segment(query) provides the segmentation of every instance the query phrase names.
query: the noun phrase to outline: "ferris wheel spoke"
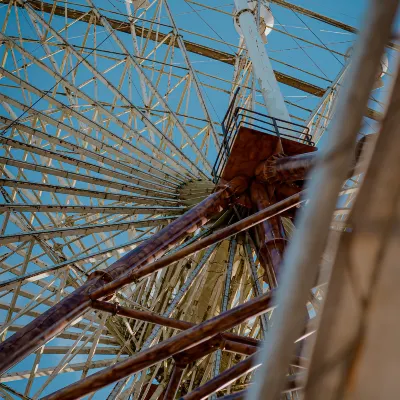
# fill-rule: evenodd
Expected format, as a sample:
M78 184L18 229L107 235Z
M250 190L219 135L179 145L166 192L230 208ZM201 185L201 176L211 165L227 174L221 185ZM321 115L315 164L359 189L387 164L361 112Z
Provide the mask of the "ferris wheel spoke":
M142 221L129 221L123 223L119 222L107 224L95 224L80 226L76 226L72 228L64 228L40 230L36 230L33 232L17 232L12 234L0 236L0 243L4 244L9 243L13 243L23 241L28 241L34 238L40 238L42 237L46 239L60 237L92 234L96 232L105 232L117 230L125 230L132 227L139 228L153 226L157 226L170 223L175 217L160 217L162 218L150 219Z
M155 205L177 205L179 201L174 199L169 200L162 198L147 196L136 196L116 193L85 189L81 189L72 187L49 184L37 183L28 181L24 181L12 179L0 178L0 183L3 187L7 187L25 189L35 189L40 191L60 193L61 194L69 194L79 196L84 196L101 199L121 201L128 203Z
M105 145L100 142L77 130L72 129L59 121L51 120L54 126L64 129L68 132L71 130L84 140L91 143L100 145L96 148L105 150L115 154L124 160L146 170L146 168L150 172L155 172L153 168L149 169L149 165L153 164L162 170L165 170L181 183L185 181L178 175L176 178L177 172L158 160L151 157L142 151L135 150L135 147L129 144L127 146L128 148L132 148L134 152L144 159L146 163L141 162L140 159L136 159L126 153L122 153L113 147ZM12 80L16 80L21 86L29 88L33 93L40 94L41 92L36 88L27 82L20 79L11 74L8 74L4 69L4 74L8 76ZM107 134L107 132L98 125L86 118L84 120L85 124L93 127L97 131ZM44 96L45 99L58 106L62 110L68 107L47 95ZM68 110L73 116L81 114L70 108ZM116 136L115 137L117 142L121 147L124 141ZM30 109L31 113L36 113L36 110L32 110L32 108L25 106L24 109ZM42 118L49 120L49 118L45 116ZM109 137L114 137L111 133ZM82 116L77 119L82 119Z
M170 116L174 119L175 124L183 136L190 142L192 146L192 150L201 158L204 166L206 170L211 171L211 167L208 161L204 157L193 140L174 113L169 107L167 103L161 95L160 97L158 90L153 86L151 82L133 57L131 57L129 53L123 44L118 38L106 19L101 15L91 0L86 0L90 4L96 15L114 40L123 52L129 57L132 64L145 83L148 88L154 95L163 107L165 109L169 112ZM204 175L200 170L199 172L204 176Z
M106 145L95 139L91 138L79 131L75 130L64 124L41 115L44 121L49 122L56 127L72 134L72 137L76 137L93 145L96 152L88 150L79 144L73 143L48 134L44 132L16 122L4 117L0 117L0 120L7 124L10 124L21 132L30 136L31 140L35 137L41 138L54 145L58 145L83 156L87 156L98 161L103 162L111 166L129 173L140 178L143 185L145 185L146 181L153 180L160 181L168 186L177 185L180 180L176 181L176 177L167 174L136 159L132 159L127 155L115 149L115 147ZM109 158L104 154L111 154L116 156L117 160ZM131 164L136 165L142 169L133 168ZM19 145L15 140L9 144ZM1 138L2 142L6 143L7 138ZM10 98L6 100L13 104Z
M65 205L45 204L20 204L15 203L11 204L0 204L0 212L10 211L27 212L46 212L69 213L82 213L83 215L90 214L110 214L149 215L166 214L173 215L182 213L187 209L184 207L166 207L155 206L147 207L110 205L104 206L89 206L81 205L83 206L73 205L69 206Z
M203 4L197 1L144 0L56 2L39 0L0 0L1 31L0 36L0 244L0 342L0 347L17 363L0 377L0 397L30 399L45 397L72 383L78 387L100 370L114 372L117 364L174 341L189 328L206 325L238 307L262 297L277 284L267 237L270 220L217 242L228 225L235 229L253 212L250 187L238 198L231 198L205 215L198 203L211 201L234 176L247 175L252 182L262 179L252 173L251 164L264 161L264 144L243 153L234 166L234 146L242 146L234 129L262 132L251 123L263 123L275 115L272 102L283 96L278 105L288 109L288 119L307 130L315 143L325 141L347 69L345 54L348 39L355 39L356 30L348 24L281 0L263 1L234 0L243 10L237 14L232 4ZM263 315L252 316L200 343L142 369L88 395L88 399L131 400L183 397L247 359L274 328L277 309L269 309ZM329 229L336 232L346 230L363 176L360 167L341 189ZM326 286L320 284L305 305L310 313L301 342L315 331L314 316L320 312ZM280 234L290 242L297 232L292 219L298 210L294 207L278 213ZM252 381L252 372L248 370L219 389L218 396L246 390ZM225 153L232 175L212 176L212 169L224 138L232 139ZM285 183L261 183L285 204L287 194L297 192L303 182ZM383 113L371 108L366 113L364 131L379 130ZM389 82L395 74L389 69L376 85L370 104L382 106L380 84ZM306 372L302 359L295 357L286 371L295 384L300 368ZM126 252L134 252L143 262L125 269ZM277 94L265 100L267 79L272 81ZM300 386L293 384L287 398L295 399ZM386 47L391 62L396 45L390 41ZM118 286L110 297L92 300L103 293ZM320 275L321 282L328 276L325 259ZM353 36L338 44L339 31ZM179 234L168 230L171 222L179 226ZM0 359L0 369L8 368L11 362ZM325 58L334 56L339 63L325 63ZM37 338L28 331L33 325L38 328ZM293 16L302 22L302 27L293 26ZM272 64L265 70L265 56L265 52ZM86 309L74 319L81 304ZM286 142L283 151L293 156ZM39 342L42 334L53 339ZM19 337L27 340L17 347ZM300 208L308 208L309 198ZM179 392L173 390L179 380Z
M35 154L75 166L83 169L92 171L113 178L145 187L151 189L162 188L167 191L174 190L168 186L163 187L163 185L149 182L148 180L134 178L130 175L104 167L63 154L28 144L23 142L3 137L0 139L0 143L10 146L15 149L20 149L30 153ZM101 156L78 146L70 144L69 145L64 142L66 148L74 149L75 154L79 152L94 159L104 160L106 156ZM34 133L36 137L38 131L27 127L25 127L25 131ZM23 125L15 124L15 128L19 128L24 131ZM112 165L119 166L117 162L113 162L110 160ZM56 139L58 144L63 143L61 139Z
M89 185L100 186L120 191L134 193L140 195L164 198L172 200L176 199L178 195L174 193L167 193L163 191L142 188L139 186L134 186L124 183L120 183L115 181L94 177L84 174L72 172L66 171L68 170L49 167L17 160L15 159L4 157L0 157L0 163L12 167L20 168L24 170L29 170L39 172L51 176L63 177L64 178L73 181L88 183Z
M69 46L69 50L74 56L79 64L84 65L98 80L104 84L106 88L122 102L130 107L133 113L140 118L149 130L166 140L161 131L134 105L107 79L87 61L87 57L84 57L72 47ZM72 92L90 103L97 102L84 93L68 80L34 57L28 52L18 45L11 39L1 34L22 54L26 57L31 58L33 62L45 70L50 74L55 77L57 84L61 82ZM27 11L29 16L51 32L55 38L66 45L68 44L62 36L27 4L23 5ZM157 154L158 150L150 141L141 136L140 140ZM109 111L98 105L104 114L111 118L115 119ZM119 125L124 129L129 131L131 128L120 120L118 120ZM167 141L168 145L179 154L180 152L171 141ZM181 165L177 164L174 160L170 159L170 162L180 169ZM132 147L128 141L125 146ZM187 157L185 161L190 161Z

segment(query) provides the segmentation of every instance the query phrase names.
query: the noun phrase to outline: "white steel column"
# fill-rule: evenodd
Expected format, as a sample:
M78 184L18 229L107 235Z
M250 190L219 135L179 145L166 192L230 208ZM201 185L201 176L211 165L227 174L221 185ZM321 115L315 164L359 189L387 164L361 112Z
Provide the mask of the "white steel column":
M283 96L280 90L269 58L265 48L265 45L260 35L255 18L248 4L248 0L234 0L237 12L236 16L236 20L242 31L248 53L253 65L253 71L263 96L266 107L270 116L284 120L290 121L289 113L284 102Z

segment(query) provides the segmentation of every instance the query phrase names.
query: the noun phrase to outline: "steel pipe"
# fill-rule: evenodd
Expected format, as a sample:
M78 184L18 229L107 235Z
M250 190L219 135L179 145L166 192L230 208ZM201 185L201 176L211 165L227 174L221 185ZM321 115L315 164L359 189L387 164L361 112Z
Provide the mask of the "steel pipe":
M292 375L287 377L287 385L286 389L282 391L282 394L289 393L295 391L301 390L302 386L296 382L298 381L302 378L302 374L295 374L297 375ZM221 397L219 397L218 400L244 400L248 398L249 389L244 390L240 391Z
M268 260L274 271L275 277L278 275L279 267L282 261L285 247L287 241L286 236L280 215L276 215L264 221L258 226L259 238L261 242L260 251L264 257ZM256 181L253 181L251 185L251 199L254 207L260 211L276 203L274 193L273 195L274 187L270 185L268 188L263 184Z
M251 355L258 351L258 347L257 346L241 343L235 341L229 340L225 340L224 346L223 350L227 352L231 352L238 353L244 355ZM225 339L227 338L227 335L223 333L222 336Z
M161 316L155 312L134 310L126 307L123 307L118 304L95 300L91 302L91 307L97 310L111 313L111 314L123 316L140 320L180 330L186 330L196 325L194 323ZM261 344L261 342L255 339L241 336L227 332L222 334L223 338L227 340L228 346L227 351L237 352L243 354L248 354L248 352L257 350L257 346Z
M269 218L281 213L287 210L297 206L306 200L301 198L301 192L274 204L269 207L212 234L174 253L152 263L148 265L141 267L134 271L127 273L110 283L98 289L90 295L93 300L98 299L111 294L125 285L147 276L154 272L198 251L228 238L231 236L246 230Z
M256 169L257 179L263 182L274 183L289 183L308 179L310 170L315 166L318 158L318 152L311 152L292 156L275 155L262 162ZM352 162L347 177L349 178L353 176L356 168L360 160L360 157L364 147L374 135L364 136L357 142L354 153Z
M265 294L227 311L215 317L189 329L175 336L110 367L103 370L43 398L43 400L73 400L79 398L96 391L110 384L151 366L189 348L207 340L220 333L272 309L271 302L272 292Z
M257 363L256 353L255 355L249 357L223 372L203 385L197 388L190 393L182 397L181 400L200 400L208 398L209 396L218 391L229 385L234 381L238 379L242 376L250 372L259 366Z
M0 374L6 371L18 362L50 340L60 332L70 323L87 311L91 303L90 294L104 286L107 282L111 282L125 273L155 260L155 258L160 257L180 239L187 234L192 232L203 225L214 215L228 206L232 199L247 188L247 181L243 178L237 177L218 191L209 196L182 216L125 255L105 270L96 272L90 275L87 282L71 294L20 330L15 334L0 344L0 352L2 356L0 362Z
M179 387L185 368L177 364L175 364L173 368L173 371L171 377L164 395L163 400L174 400L178 391Z
M174 355L173 356L174 361L179 365L185 366L196 360L212 353L216 351L221 349L224 345L224 339L220 333L216 335L205 341L203 341L196 345Z
M204 400L214 393L225 388L244 375L249 373L260 366L260 363L257 359L258 354L254 354L230 368L201 386L197 388L190 393L182 397L180 400ZM298 384L299 378L303 376L303 374L297 374L288 376L284 393L300 389ZM243 398L245 391L242 391L231 394L234 396L240 396L237 398ZM221 398L231 398L227 396Z

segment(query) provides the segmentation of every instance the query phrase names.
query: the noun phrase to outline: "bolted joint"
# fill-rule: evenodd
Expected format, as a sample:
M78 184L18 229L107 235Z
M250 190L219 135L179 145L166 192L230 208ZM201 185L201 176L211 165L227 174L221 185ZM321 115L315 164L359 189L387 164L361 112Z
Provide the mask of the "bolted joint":
M114 280L113 279L113 278L108 272L104 271L94 271L88 275L88 280L99 279L100 279L108 283Z
M225 185L226 190L227 189L229 196L235 198L239 196L244 192L245 192L249 185L249 179L243 176L237 176Z
M230 205L234 204L244 193L247 189L249 185L249 181L247 177L242 176L238 176L227 182L225 181L221 182L216 186L215 191L223 191L222 195L221 202L215 206L214 210L210 210L210 215L223 210Z
M113 278L108 272L104 271L95 271L88 275L88 281L93 280L101 280L106 283L106 284L111 282L114 280ZM110 295L105 297L104 300L107 301L112 299L113 295L113 294ZM95 300L92 297L92 293L91 294L90 292L89 297L91 301Z
M268 183L274 183L281 182L277 173L277 161L287 156L283 153L276 153L271 156L267 159L263 161L256 167L255 174L257 180L261 182Z
M108 303L110 309L109 312L113 315L111 316L116 316L120 311L120 307L119 303L115 302L111 303ZM92 303L93 305L93 301L92 299Z
M244 8L244 9L238 11L234 16L236 22L239 27L240 27L240 25L239 18L241 14L248 12L252 14L253 15L254 15L253 10L252 10L248 8Z
M113 314L113 316L117 315L120 311L120 307L119 303L115 302L110 304L114 305L113 306L112 316Z
M91 299L91 308L101 311L105 311L113 315L114 316L120 313L121 309L120 305L116 302L113 303Z

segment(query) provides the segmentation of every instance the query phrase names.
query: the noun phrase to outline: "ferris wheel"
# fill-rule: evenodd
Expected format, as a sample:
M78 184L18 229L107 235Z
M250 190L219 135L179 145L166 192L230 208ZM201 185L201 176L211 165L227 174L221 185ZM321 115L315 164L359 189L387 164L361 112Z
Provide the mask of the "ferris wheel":
M309 171L318 163L319 146L324 144L349 72L349 55L359 34L350 17L334 10L334 3L318 10L282 0L224 2L181 0L84 0L80 1L0 0L0 97L1 103L0 252L0 398L10 399L147 399L191 399L245 396L254 379L255 352L274 326L275 305L273 295L279 285L284 252L297 230L296 215L308 206L305 191ZM399 45L388 41L374 80L354 154L330 226L336 233L348 230L346 221L357 194L361 173L361 154L378 131L386 109L385 94L395 79L394 60ZM306 369L302 351L315 327L315 320L326 292L326 265L321 265L320 284L314 288L303 307L307 322L290 363L282 397L288 399L300 399L302 375Z

